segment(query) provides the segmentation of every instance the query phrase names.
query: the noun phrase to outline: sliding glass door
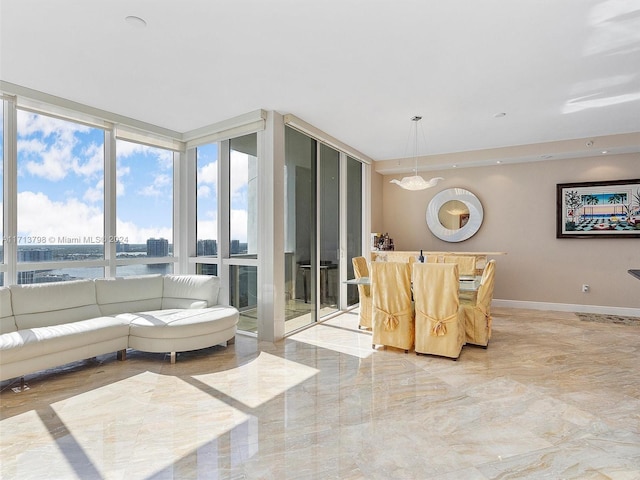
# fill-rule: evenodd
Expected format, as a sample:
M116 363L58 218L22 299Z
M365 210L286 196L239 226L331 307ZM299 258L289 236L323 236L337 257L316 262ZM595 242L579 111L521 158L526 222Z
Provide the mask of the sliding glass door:
M353 266L351 258L363 255L363 187L363 167L362 163L351 157L347 157L346 176L346 203L345 207L347 217L346 232L347 266L346 264L347 278L354 278ZM347 305L352 306L359 302L358 290L356 285L347 285Z
M321 143L318 165L318 206L319 234L318 238L319 250L319 295L320 317L330 314L338 310L339 298L340 225L340 152Z
M288 127L285 131L285 289L287 301L285 307L285 332L289 332L317 321L318 316L317 311L316 283L318 258L316 244L317 235L316 230L316 174L317 144L313 139Z
M342 305L354 305L358 300L357 290L342 288L341 281L353 276L351 258L362 254L362 163L288 126L285 130L285 286L286 298L285 333L290 332L308 325L339 310ZM341 302L341 292L347 294L348 298ZM341 175L347 178L341 181Z

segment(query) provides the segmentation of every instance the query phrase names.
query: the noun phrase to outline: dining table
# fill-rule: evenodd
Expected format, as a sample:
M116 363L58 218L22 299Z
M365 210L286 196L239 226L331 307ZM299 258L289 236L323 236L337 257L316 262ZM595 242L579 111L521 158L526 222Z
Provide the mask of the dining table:
M479 276L460 276L459 281L459 292L477 292L480 286L482 277L478 275ZM362 277L346 280L344 283L351 285L371 285L371 281L370 277Z

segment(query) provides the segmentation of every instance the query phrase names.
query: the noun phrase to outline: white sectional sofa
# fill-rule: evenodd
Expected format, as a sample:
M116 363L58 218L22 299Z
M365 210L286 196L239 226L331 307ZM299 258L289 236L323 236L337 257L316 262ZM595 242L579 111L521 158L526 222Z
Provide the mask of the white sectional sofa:
M170 352L172 364L176 358L176 352L194 350L234 341L239 315L237 308L218 304L219 277L203 275L149 275L151 276L71 281L67 282L0 287L0 380L5 380L71 362L111 352L118 352L118 358L124 360L127 347L149 352Z

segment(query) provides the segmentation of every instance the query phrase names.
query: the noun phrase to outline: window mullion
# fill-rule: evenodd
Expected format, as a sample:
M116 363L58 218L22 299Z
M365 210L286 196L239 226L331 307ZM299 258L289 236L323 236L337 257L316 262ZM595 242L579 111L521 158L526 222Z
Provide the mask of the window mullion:
M3 172L3 192L4 196L3 207L3 236L7 239L17 239L17 111L15 101L7 98L4 102L4 132L3 159L4 163ZM17 241L3 241L4 253L4 261L7 266L4 279L4 285L16 284L17 280L17 249L18 245Z
M106 240L112 239L116 237L117 212L116 207L117 185L116 146L115 131L105 131L104 142L104 235ZM107 264L105 267L105 277L116 277L116 266L117 246L115 242L106 241L104 253Z

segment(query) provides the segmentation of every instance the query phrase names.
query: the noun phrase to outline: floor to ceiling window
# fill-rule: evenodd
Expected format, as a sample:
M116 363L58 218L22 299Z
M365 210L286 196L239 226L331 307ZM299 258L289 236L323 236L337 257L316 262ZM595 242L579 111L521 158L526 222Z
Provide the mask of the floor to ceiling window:
M116 173L117 219L115 236L118 265L115 273L119 276L126 276L159 273L173 273L173 152L163 149L122 140L116 142Z
M240 310L239 330L257 333L258 295L257 274L258 270L258 233L257 229L258 221L257 214L258 210L257 153L257 133L230 139L229 172L229 258L225 261L229 266L229 287L230 303Z
M350 275L350 257L361 252L362 220L362 165L342 151L279 123L279 132L285 131L284 141L269 151L267 144L284 140L265 133L267 112L259 111L240 119L246 124L239 130L235 119L229 128L211 132L185 142L116 125L83 112L73 113L51 105L34 110L14 97L3 97L4 109L0 126L0 226L3 236L0 246L0 284L31 283L169 272L218 275L221 280L220 301L236 306L242 313L238 329L256 333L261 328L267 338L279 338L283 331L291 332L357 301L357 295L342 283ZM282 276L284 267L286 290L281 296ZM15 245L7 243L6 238L16 238ZM280 260L284 243L284 266Z
M17 258L18 264L17 281L24 284L50 282L80 278L93 278L103 276L104 244L104 196L103 192L104 170L104 131L81 124L26 111L17 110Z
M196 251L198 260L195 273L213 275L218 275L218 218L219 214L218 203L218 183L219 147L217 143L213 143L196 147Z
M195 147L196 175L196 258L191 261L195 263L196 273L219 276L224 284L220 288L226 302L240 309L239 331L258 333L258 287L257 283L258 261L258 156L257 133L245 135Z

